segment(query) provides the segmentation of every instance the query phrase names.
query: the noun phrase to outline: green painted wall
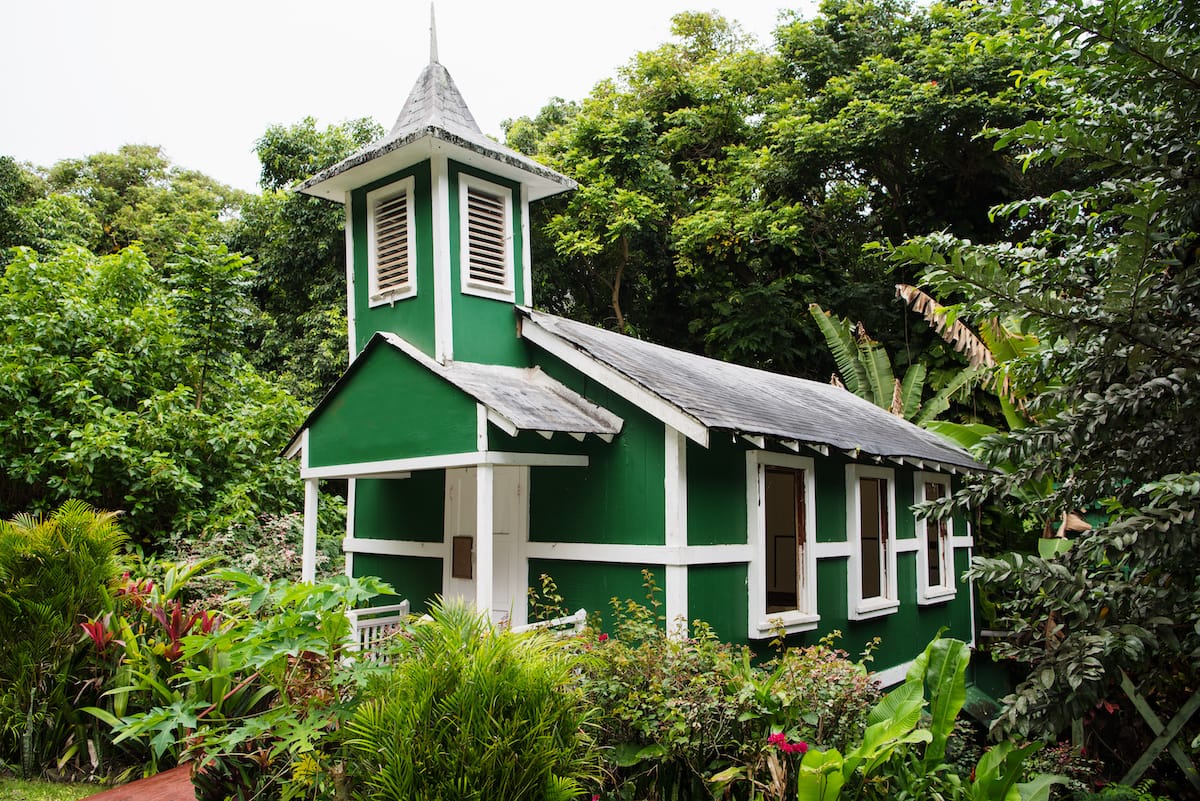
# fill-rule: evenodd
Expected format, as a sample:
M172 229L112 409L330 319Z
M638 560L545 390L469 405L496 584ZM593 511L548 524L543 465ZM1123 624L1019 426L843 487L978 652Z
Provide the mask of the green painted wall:
M747 542L746 478L746 449L729 441L726 437L717 435L711 438L709 448L704 448L689 440L687 444L687 496L688 544L693 545L738 544ZM745 618L743 614L742 631L745 636Z
M355 494L355 537L360 538L441 542L443 538L444 470L413 472L409 479L357 479Z
M826 457L814 454L815 464L816 512L816 542L843 542L847 540L846 478L845 469L850 460L838 452Z
M690 566L688 573L689 622L699 619L711 625L719 639L736 642L746 640L748 619L747 568L744 564ZM728 588L723 591L714 591L714 588Z
M312 467L471 451L476 449L476 405L474 401L405 355L386 345L381 345L361 359L349 381L340 388L311 425L309 436L309 463Z
M355 338L355 352L360 352L376 331L388 331L397 333L429 355L433 355L435 346L435 323L433 280L432 207L430 183L430 163L426 161L355 190L351 194L351 217L353 252ZM414 178L413 210L415 215L416 241L416 295L394 303L371 307L369 303L369 275L366 194L409 176Z
M518 339L512 302L462 293L461 234L463 228L459 212L460 183L459 176L464 173L506 188L511 192L512 218L510 222L512 235L514 298L516 304L524 305L523 277L524 273L522 215L519 184L492 174L471 168L457 162L449 161L451 286L454 358L461 361L527 366L529 362L524 342Z
M521 444L534 442L530 435L547 446L566 448L566 452L586 454L590 459L588 468L531 467L530 494L530 540L547 541L664 545L665 498L663 478L664 468L664 425L550 356L539 354L535 359L547 374L624 419L624 429L610 444L591 436L580 442L559 434L550 443L535 434L527 435ZM504 448L504 442L494 441L490 447ZM501 434L511 444L514 440Z
M432 558L402 557L358 553L354 555L353 570L354 577L376 576L388 582L398 592L398 597L391 602L406 599L410 602L410 612L417 614L425 613L433 599L441 593L442 564L440 559Z
M591 616L594 612L600 616L602 632L611 630L614 620L610 600L615 597L622 603L631 599L645 605L647 601L642 569L650 570L660 590L666 590L665 569L662 565L635 565L531 559L529 563L529 587L541 587L540 576L547 573L556 582L565 607L571 612L583 607ZM663 602L664 595L661 591L656 597ZM665 601L659 612L665 614Z

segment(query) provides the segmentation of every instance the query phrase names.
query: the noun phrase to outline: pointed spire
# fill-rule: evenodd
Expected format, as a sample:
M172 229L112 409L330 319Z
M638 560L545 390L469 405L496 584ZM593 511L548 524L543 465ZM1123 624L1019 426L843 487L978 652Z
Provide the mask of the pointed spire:
M436 22L435 15L435 7L433 2L431 2L430 9L430 64L439 63L437 40Z

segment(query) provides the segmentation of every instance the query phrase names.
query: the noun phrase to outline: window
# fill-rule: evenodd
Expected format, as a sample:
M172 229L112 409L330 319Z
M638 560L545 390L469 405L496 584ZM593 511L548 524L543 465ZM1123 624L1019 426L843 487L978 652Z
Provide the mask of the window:
M412 205L413 179L409 178L367 194L367 222L369 249L369 305L379 305L414 296L416 287L413 253L414 233Z
M894 472L889 469L850 465L847 469L847 487L849 532L851 556L849 565L850 579L849 615L851 619L863 619L893 612L899 605L896 587L894 533Z
M956 593L952 544L953 524L951 519L937 520L917 517L916 522L916 533L921 542L918 554L918 601L922 603L937 603L952 598ZM931 473L916 473L914 477L916 503L938 500L950 496L950 481L947 476Z
M513 266L511 223L511 190L460 173L460 223L461 227L463 292L510 300L513 296Z
M819 620L816 608L815 575L816 563L812 540L815 523L811 500L814 492L813 463L809 458L755 451L748 454L748 526L753 555L750 570L749 634L753 638L772 637L779 628L791 633L815 628Z

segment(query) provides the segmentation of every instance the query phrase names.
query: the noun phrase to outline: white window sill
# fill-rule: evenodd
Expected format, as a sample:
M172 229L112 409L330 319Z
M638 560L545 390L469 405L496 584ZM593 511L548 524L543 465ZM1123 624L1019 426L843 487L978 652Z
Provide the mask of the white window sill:
M481 285L468 282L463 288L463 293L470 295L491 299L511 302L515 302L515 294L512 288L495 287L486 285Z
M820 615L794 611L770 614L765 618L760 618L749 633L750 639L766 639L775 637L781 630L786 634L793 634L816 629L820 621Z
M848 616L850 620L863 620L886 616L896 612L899 607L899 600L880 598L861 601L854 605Z
M918 603L922 605L929 605L943 603L951 600L956 597L957 591L955 588L942 587L935 587L927 590L919 594L918 599Z
M407 299L415 296L416 291L402 291L402 292L383 294L369 297L369 307L376 307L386 305L394 305L395 302Z

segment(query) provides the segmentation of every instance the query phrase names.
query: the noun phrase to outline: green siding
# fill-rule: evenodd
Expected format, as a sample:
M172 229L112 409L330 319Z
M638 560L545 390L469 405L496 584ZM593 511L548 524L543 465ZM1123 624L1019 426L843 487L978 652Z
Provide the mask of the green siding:
M451 285L454 355L456 360L519 366L528 366L528 355L523 343L517 336L513 302L462 293L461 236L462 222L459 218L460 175L465 173L508 189L511 193L512 218L510 222L512 239L513 263L514 303L524 305L523 277L524 273L522 220L520 185L516 182L451 161L449 161Z
M910 539L916 537L916 524L912 509L915 498L914 474L910 469L895 469L895 499L896 519L894 528L896 539Z
M355 500L355 537L360 538L440 542L443 538L444 470L413 472L409 478L392 480L360 479L356 481Z
M376 576L389 583L398 594L397 600L407 599L410 603L410 612L418 615L427 611L432 600L441 593L442 564L440 559L433 558L401 557L359 553L354 555L353 572L355 577Z
M687 473L688 545L741 544L747 543L746 476L746 448L728 442L726 438L714 437L706 449L689 440L687 444ZM744 633L746 623L743 619L742 628Z
M310 427L308 464L313 467L473 451L476 447L476 405L474 401L403 354L387 346L379 346L363 358L365 362L356 365L349 381L336 392Z
M733 642L744 641L747 637L748 606L747 583L747 566L742 564L690 566L688 573L689 622L699 619L711 625L719 639Z
M433 355L435 347L435 325L431 183L429 162L425 161L353 191L351 201L354 288L355 352L360 352L376 331L387 331L397 333L429 355ZM414 178L413 211L415 218L416 237L415 250L417 295L389 304L371 307L369 303L369 276L366 196L369 192L410 176Z
M600 619L601 631L611 631L615 623L610 600L615 597L622 605L629 599L646 605L647 601L642 570L647 569L653 574L660 591L656 596L661 603L664 597L662 591L665 587L665 568L660 565L635 565L531 559L529 563L529 587L541 587L540 577L543 573L554 579L563 598L563 604L570 613L583 608ZM658 610L665 614L665 605Z
M845 457L835 454L828 457L815 457L816 513L816 542L845 542L847 536L846 466L849 462Z
M663 545L664 541L665 502L664 483L664 431L663 424L552 358L540 355L539 364L552 377L623 418L625 427L611 443L589 436L582 443L558 434L550 443L534 434L545 445L566 448L567 452L588 455L589 465L583 468L531 467L530 492L530 540L548 541ZM504 448L500 442L492 442L491 447ZM532 443L528 434L521 443Z

